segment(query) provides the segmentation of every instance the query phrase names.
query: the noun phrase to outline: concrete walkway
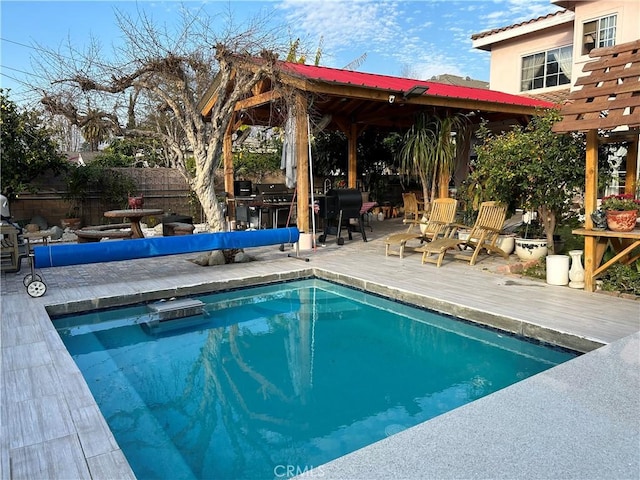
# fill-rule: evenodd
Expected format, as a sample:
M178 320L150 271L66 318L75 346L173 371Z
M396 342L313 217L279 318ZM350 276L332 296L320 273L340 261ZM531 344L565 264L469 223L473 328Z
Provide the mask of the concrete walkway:
M258 262L217 267L200 267L189 261L196 254L45 269L40 272L49 290L42 298L30 299L22 283L27 267L19 274L2 274L1 365L1 413L0 418L1 478L134 478L126 461L104 421L79 371L63 346L48 315L73 312L272 281L316 275L457 316L590 353L326 465L306 475L333 478L640 478L640 401L637 393L640 389L640 302L545 284L541 281L495 273L503 261L492 257L473 266L446 260L441 268L421 264L419 255L409 254L403 259L384 256L384 236L403 227L396 220L374 223L366 244L358 236L339 247L331 236L325 246L305 254L309 262L291 257L294 253L288 245L283 253L277 246L251 249Z

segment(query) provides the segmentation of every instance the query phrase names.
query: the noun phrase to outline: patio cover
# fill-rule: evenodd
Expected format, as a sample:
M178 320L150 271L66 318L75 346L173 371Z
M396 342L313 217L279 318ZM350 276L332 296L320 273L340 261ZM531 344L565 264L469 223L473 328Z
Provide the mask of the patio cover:
M559 111L564 118L553 127L554 131L559 133L576 132L587 132L585 186L585 229L592 230L593 224L590 215L597 207L598 150L599 143L628 142L626 164L625 193L635 194L637 187L638 140L640 132L640 40L611 47L591 50L590 57L595 59L585 64L583 68L584 75L576 80L576 89L570 93L567 102ZM585 269L588 273L594 271L599 265L594 265L596 242L595 237L586 236L585 241ZM591 278L585 278L585 289L593 290L594 286Z
M470 121L478 123L483 119L493 122L526 122L539 108L551 108L555 104L537 99L484 89L444 84L435 82L287 62L277 62L276 82L267 77L248 96L237 103L235 125L284 125L289 107L295 104L296 120L296 153L298 165L298 203L297 216L300 230L307 231L309 226L309 199L307 113L311 119L311 127L321 119L325 120L324 128L342 131L348 139L348 188L356 188L356 148L358 136L367 126L403 132L412 125L418 112L424 111L443 116L458 114L467 115ZM210 116L217 97L218 83L214 82L200 104L201 114L206 118ZM232 193L233 175L230 139L225 154L225 189ZM252 68L252 63L244 63L244 68ZM256 67L261 59L255 59Z

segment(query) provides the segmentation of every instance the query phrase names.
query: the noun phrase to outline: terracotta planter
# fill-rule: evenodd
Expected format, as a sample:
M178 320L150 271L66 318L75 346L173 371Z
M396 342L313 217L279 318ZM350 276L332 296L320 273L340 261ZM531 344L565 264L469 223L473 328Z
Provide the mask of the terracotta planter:
M76 230L80 228L81 223L81 219L79 218L65 218L61 219L61 225L63 229L64 229L68 228L72 230Z
M128 199L128 204L130 209L142 209L144 205L144 199L143 195L139 195L141 196L129 196Z
M632 231L635 227L638 214L638 210L631 210L621 211L607 210L606 213L607 225L609 230L617 232L627 232Z

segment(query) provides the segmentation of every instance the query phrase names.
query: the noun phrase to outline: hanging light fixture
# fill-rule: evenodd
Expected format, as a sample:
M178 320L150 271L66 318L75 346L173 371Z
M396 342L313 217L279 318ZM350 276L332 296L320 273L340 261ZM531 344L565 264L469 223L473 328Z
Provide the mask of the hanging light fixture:
M425 85L416 85L411 88L404 93L404 98L409 98L422 95L429 89L429 87Z

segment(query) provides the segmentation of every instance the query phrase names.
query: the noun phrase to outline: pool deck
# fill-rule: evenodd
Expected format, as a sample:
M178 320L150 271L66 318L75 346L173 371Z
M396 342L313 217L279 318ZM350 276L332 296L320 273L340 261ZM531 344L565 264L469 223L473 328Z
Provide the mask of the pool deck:
M288 245L282 253L277 246L247 249L257 262L203 268L189 261L195 254L45 269L39 272L49 288L43 298L29 298L21 280L29 272L26 261L20 274L2 274L0 337L0 409L0 479L34 479L135 478L106 424L81 375L55 331L47 312L63 313L242 286L260 281L275 281L315 275L475 321L590 353L322 466L302 476L338 479L546 478L615 479L640 477L640 301L550 285L540 281L495 272L506 261L494 256L473 266L447 259L441 268L421 264L419 255L409 253L402 259L384 256L384 238L389 232L403 229L398 220L373 222L373 232L367 231L369 242L362 242L359 233L339 247L332 236L315 251L301 252L309 261L289 257L295 253ZM302 464L297 471L311 468Z

